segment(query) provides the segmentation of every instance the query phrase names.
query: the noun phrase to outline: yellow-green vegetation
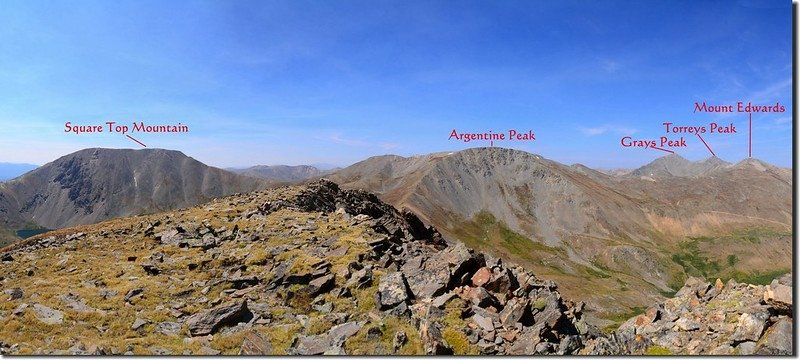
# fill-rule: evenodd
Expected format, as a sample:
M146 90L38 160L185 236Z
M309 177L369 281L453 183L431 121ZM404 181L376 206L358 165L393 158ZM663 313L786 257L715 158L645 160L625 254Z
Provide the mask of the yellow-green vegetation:
M266 337L270 342L272 346L274 355L284 355L288 354L288 351L292 344L295 335L299 333L302 328L298 322L293 324L288 324L271 326L267 329L263 329L260 333Z
M660 346L654 345L648 348L645 353L647 355L674 355L671 350L668 349Z
M716 236L705 236L689 237L684 241L678 244L678 248L671 256L671 260L682 267L685 275L676 274L669 284L674 289L680 289L687 276L694 276L703 278L709 281L719 278L723 280L734 279L739 282L754 284L767 284L776 277L790 271L788 264L775 263L769 262L756 264L746 265L748 257L753 258L752 254L740 250L754 244L760 244L767 239L791 239L791 232L787 230L779 230L770 228L759 227L755 228L737 229L727 234Z
M372 354L376 353L375 349L381 347L386 354L393 354L393 342L395 334L401 331L405 333L407 337L407 341L397 352L398 355L419 355L425 353L417 330L409 319L388 315L390 316L383 316L379 324L372 322L367 323L356 335L350 338L345 342L344 347L347 353L357 355ZM377 326L381 331L381 336L375 339L368 339L368 329Z
M443 327L442 336L452 349L455 355L480 355L478 347L470 343L463 330L468 325L462 318L462 314L465 304L461 299L456 298L447 303L444 310L445 315L441 320Z
M20 353L34 353L38 349L65 350L79 342L87 348L96 346L121 353L132 347L134 354L150 355L149 347L156 346L174 354L181 354L187 350L198 354L205 345L229 355L238 353L245 333L241 332L222 335L218 332L209 340L183 341L189 334L185 324L177 335L165 335L155 330L158 324L165 321L176 322L175 307L187 316L211 308L214 304L232 301L223 291L233 286L224 279L223 271L247 265L242 275L256 275L265 285L275 276L270 270L277 261L293 261L287 272L304 273L316 263L324 259L332 264L331 272L337 274L369 249L365 239L374 236L368 226L351 226L351 220L337 215L324 216L319 213L282 209L263 217L244 218L239 216L270 199L296 195L296 188L289 188L277 193L261 194L251 201L237 201L236 197L218 199L209 204L168 213L111 220L99 224L53 231L40 237L71 235L79 231L88 235L65 246L52 247L15 255L15 261L0 264L0 273L7 279L4 288L21 288L25 292L22 299L0 302L0 337L4 342L20 344ZM286 307L276 293L253 292L245 296L261 297L257 302L267 303L272 319L271 325L257 325L253 328L269 339L276 354L285 354L293 338L301 329L293 315L306 313L312 316L306 334L323 334L333 325L310 309L311 297L303 298L302 284L292 288L296 294ZM258 241L219 241L213 252L206 252L200 248L165 245L139 231L157 220L161 222L155 233L181 225L193 230L205 224L215 230L224 227L229 231L238 225L240 233L260 235ZM374 296L381 271L375 271L375 282L367 289L353 290L354 298L327 297L337 311L363 315L376 309ZM9 315L21 303L44 305L64 313L64 324L49 325L37 320L31 306L20 316ZM394 329L405 329L409 343L400 350L405 354L422 353L419 338L412 324L395 319L386 322L390 327L387 331L389 349ZM301 247L311 238L335 240L333 248L348 246L347 252L340 256L314 256ZM74 294L94 310L83 312L70 309L59 297L68 293ZM140 287L145 291L126 305L124 298L127 292ZM157 266L162 273L154 276L147 274L142 267L146 262ZM130 329L136 318L149 320L139 331ZM273 249L286 245L299 247L271 256ZM164 262L150 258L157 253L163 253ZM346 280L337 276L336 283L342 285ZM235 224L225 220L238 218Z
M490 252L523 265L540 264L542 256L553 255L566 256L566 250L558 247L551 247L526 237L512 230L505 223L497 220L489 211L481 211L475 215L471 221L465 221L447 230L468 246L480 251Z
M541 311L545 308L547 303L546 299L542 298L538 298L533 302L534 303L530 306L534 309Z
M612 321L613 323L608 325L603 328L604 331L608 333L612 332L615 330L626 321L636 316L644 313L646 309L642 307L634 307L628 311L623 312L603 314L603 318Z

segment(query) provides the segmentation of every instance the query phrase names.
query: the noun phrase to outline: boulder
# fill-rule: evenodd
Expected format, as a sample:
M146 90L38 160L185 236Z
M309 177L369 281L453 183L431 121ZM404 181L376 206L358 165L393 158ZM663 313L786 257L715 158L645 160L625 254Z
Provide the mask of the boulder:
M568 335L563 338L559 344L557 354L560 355L571 355L575 352L581 348L582 344L580 336L576 335Z
M389 309L408 301L408 290L403 273L399 272L396 272L383 276L380 280L378 288L379 301L381 310Z
M23 297L23 290L20 288L14 288L10 289L4 290L4 293L10 297L6 300L8 301L12 301L20 299Z
M151 321L144 319L136 318L129 329L136 331L143 327L143 326Z
M230 278L226 280L229 283L236 289L242 289L258 285L260 283L260 279L256 276L252 275L253 276L239 276Z
M760 340L754 352L757 355L792 355L792 340L793 336L792 331L792 319L785 317L781 317L773 325L768 328Z
M465 288L460 288L456 289L456 294L464 300L469 301L474 305L484 308L491 306L497 306L499 302L496 298L483 287L467 287Z
M84 300L80 298L76 295L72 293L67 293L69 294L60 295L59 298L68 308L81 312L89 312L96 310L86 305Z
M14 316L19 316L23 314L24 312L29 306L27 303L23 303L19 305L10 313Z
M421 324L419 328L420 335L423 345L424 350L427 355L453 355L453 350L442 335L443 327L439 322L433 321L433 322L425 320Z
M131 302L131 300L137 297L142 296L144 289L142 288L135 288L130 290L126 293L126 294L124 298L125 302Z
M37 319L42 322L49 325L55 325L63 323L64 317L62 312L48 307L40 304L33 304L33 310Z
M268 339L257 332L253 331L249 331L245 336L238 355L273 355L272 345Z
M684 317L681 317L675 322L675 326L679 329L683 331L692 331L699 330L701 326L702 325L698 322Z
M488 282L492 277L492 270L487 267L482 267L477 270L471 279L473 286L478 287L482 286Z
M518 336L515 342L514 342L508 347L507 354L510 355L527 355L529 356L535 353L536 346L538 345L541 340L538 331L535 331L533 328L529 327L523 330Z
M766 311L757 311L752 313L747 312L740 315L737 329L731 337L731 341L757 341L761 337L770 314Z
M160 269L156 266L152 264L143 264L141 265L146 274L153 276L157 275L161 273L161 269Z
M221 305L211 309L197 313L189 317L186 321L189 331L192 336L207 335L212 333L224 325L232 323L248 312L247 305L247 301L243 300Z
M492 318L482 314L476 313L471 318L473 322L485 331L494 331L495 329Z
M406 263L401 269L407 281L409 287L414 297L419 300L437 296L445 292L450 278L450 274L447 263L433 258L426 258L420 256Z
M506 328L510 329L515 327L516 323L521 323L527 314L530 319L530 314L529 303L527 299L513 298L507 302L505 306L499 315L502 325ZM532 325L528 321L527 324L522 325Z
M331 328L328 333L328 337L330 344L337 346L341 346L348 338L356 334L362 328L363 324L356 322L349 322L343 324L337 325Z
M182 329L182 324L175 322L162 322L157 324L156 324L154 329L156 333L161 333L168 336L176 336L180 334Z
M319 355L324 353L331 348L330 342L328 337L323 335L305 336L300 335L296 339L292 349L292 353L298 355Z
M335 282L335 275L331 274L329 274L319 277L310 281L308 287L311 296L316 296L320 294L325 293L333 289Z
M492 274L491 278L483 286L484 288L495 293L502 294L506 293L515 289L519 287L516 278L509 269L495 269Z

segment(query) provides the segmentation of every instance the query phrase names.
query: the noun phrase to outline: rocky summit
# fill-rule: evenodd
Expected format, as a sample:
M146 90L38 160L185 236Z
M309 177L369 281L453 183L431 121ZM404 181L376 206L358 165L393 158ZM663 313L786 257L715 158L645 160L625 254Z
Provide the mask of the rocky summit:
M413 213L395 209L372 194L356 190L344 190L326 179L311 184L229 196L198 206L172 212L121 219L43 234L0 251L0 283L3 300L0 304L0 350L3 354L172 355L233 355L288 354L292 355L477 354L790 354L792 326L791 281L781 277L767 287L690 279L674 298L650 308L607 335L584 320L584 303L563 298L554 282L501 259L469 249L461 243L446 243L436 229L426 225Z

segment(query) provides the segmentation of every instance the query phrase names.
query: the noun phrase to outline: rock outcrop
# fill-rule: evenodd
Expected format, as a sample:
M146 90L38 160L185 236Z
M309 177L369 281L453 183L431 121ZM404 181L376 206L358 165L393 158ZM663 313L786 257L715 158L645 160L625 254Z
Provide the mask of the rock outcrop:
M600 355L625 353L634 354L726 355L792 355L792 304L791 275L774 280L769 286L741 284L731 280L725 284L719 279L713 284L698 278L690 278L673 298L649 308L642 314L632 318L623 324L610 336L590 341L582 353Z

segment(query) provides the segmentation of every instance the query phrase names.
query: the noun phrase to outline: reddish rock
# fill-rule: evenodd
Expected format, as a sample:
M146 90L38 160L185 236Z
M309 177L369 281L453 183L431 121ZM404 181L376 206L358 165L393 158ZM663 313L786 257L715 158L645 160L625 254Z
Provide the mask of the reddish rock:
M491 270L486 267L482 267L474 274L472 278L472 282L473 286L478 287L482 286L488 282L492 278L492 274Z

